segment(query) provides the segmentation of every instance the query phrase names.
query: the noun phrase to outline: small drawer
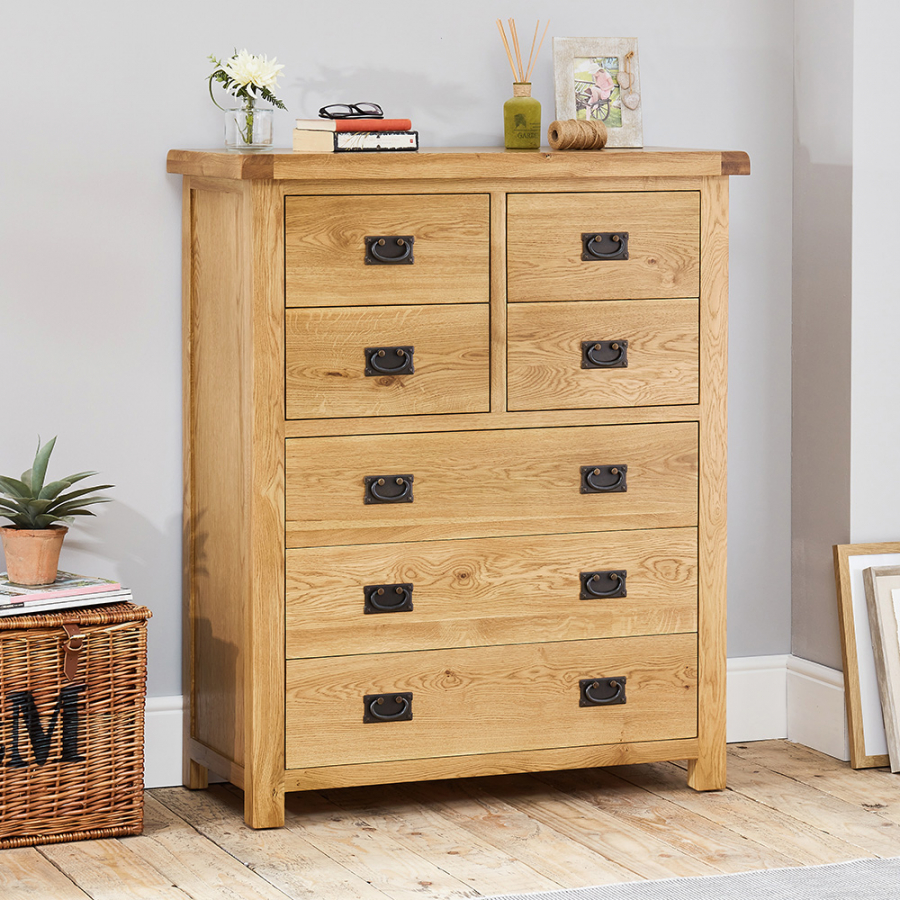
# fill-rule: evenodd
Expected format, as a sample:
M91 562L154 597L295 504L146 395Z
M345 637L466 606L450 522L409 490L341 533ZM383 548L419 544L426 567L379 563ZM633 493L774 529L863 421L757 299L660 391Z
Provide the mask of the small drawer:
M590 193L572 194L515 194L508 197L508 297L510 301L554 301L699 297L699 192L679 192Z
M489 298L489 196L471 195L290 196L285 199L285 291L287 307L354 306L488 302ZM386 244L372 248L366 238L382 238Z
M699 403L699 302L695 299L510 304L508 312L508 402L510 410L537 410L693 404Z
M487 305L462 304L435 306L401 306L358 308L292 309L286 310L286 405L288 418L324 418L476 412L489 410L489 313ZM402 374L391 374L395 367Z
M419 433L301 438L286 441L286 547L301 547L648 528L693 526L697 523L698 431L696 422L634 425L492 430L449 433Z
M696 631L697 625L697 529L658 529L654 530L421 542L288 550L286 561L286 653L288 659L475 646ZM367 595L379 588L374 607ZM590 590L583 584L593 574Z
M286 767L293 768L627 742L673 740L697 735L697 642L695 634L682 634L340 657L288 661L286 672Z

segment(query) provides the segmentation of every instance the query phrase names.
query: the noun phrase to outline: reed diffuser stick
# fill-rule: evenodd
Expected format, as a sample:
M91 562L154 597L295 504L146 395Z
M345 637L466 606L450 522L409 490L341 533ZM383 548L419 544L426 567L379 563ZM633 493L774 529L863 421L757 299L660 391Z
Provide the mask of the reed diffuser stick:
M500 18L497 18L496 23L503 42L514 79L514 81L518 80L518 75L515 68L506 35Z
M537 52L534 57L534 61L529 66L529 68L526 74L525 81L529 81L533 67L536 63L540 53L549 25L549 19L545 26ZM539 19L538 21L538 27L539 25Z
M518 69L518 76L517 80L520 82L525 82L525 72L522 63L514 18L509 18L508 21L512 38Z
M526 80L531 71L532 65L532 60L536 43L539 26L539 19L536 24L535 33L533 39L529 56L528 65L526 71Z

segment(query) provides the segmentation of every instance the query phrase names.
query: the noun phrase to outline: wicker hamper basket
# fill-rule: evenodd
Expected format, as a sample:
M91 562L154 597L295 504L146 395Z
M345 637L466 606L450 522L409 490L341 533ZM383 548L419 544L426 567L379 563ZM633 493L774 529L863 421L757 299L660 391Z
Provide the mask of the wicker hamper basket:
M146 677L146 623L151 614L148 609L128 603L27 616L0 618L0 848L4 848L141 833L143 816L143 733Z

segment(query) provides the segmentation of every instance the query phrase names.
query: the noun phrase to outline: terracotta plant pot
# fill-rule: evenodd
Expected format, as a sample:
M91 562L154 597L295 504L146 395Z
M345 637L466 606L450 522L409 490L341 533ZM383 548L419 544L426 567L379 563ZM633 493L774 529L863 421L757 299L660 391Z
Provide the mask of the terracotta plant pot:
M61 547L68 528L64 526L53 526L47 529L29 530L7 526L0 527L0 531L6 562L8 579L16 584L29 585L52 584L56 578Z

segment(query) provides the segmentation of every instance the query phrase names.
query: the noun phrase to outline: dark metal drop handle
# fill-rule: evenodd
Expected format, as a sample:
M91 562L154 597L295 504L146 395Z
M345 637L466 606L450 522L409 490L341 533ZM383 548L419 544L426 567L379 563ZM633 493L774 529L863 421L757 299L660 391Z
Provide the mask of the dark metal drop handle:
M625 690L625 686L622 682L615 680L609 680L608 686L615 689L615 693L609 697L604 698L595 696L592 691L600 688L600 683L596 681L584 688L584 694L585 698L595 705L608 705L621 703Z
M600 580L600 576L596 574L589 578L584 581L584 590L593 596L598 598L618 596L622 590L622 586L620 582L620 576L615 572L610 572L608 578L614 582L614 587L606 591L597 591L592 586L592 582Z
M393 611L407 603L411 598L411 593L405 586L399 585L395 587L394 591L400 598L398 602L389 604L380 603L376 597L385 595L383 587L373 592L368 598L369 604L379 610L386 611Z
M604 360L596 358L593 353L601 349L599 344L594 344L591 348L586 351L586 356L590 363L597 367L614 367L621 362L626 353L626 344L615 342L610 345L611 349L618 351L618 355L610 359Z
M374 351L370 354L369 360L369 364L371 368L382 374L393 374L409 368L409 361L403 348L396 348L395 355L401 360L398 366L383 366L379 364L378 357L384 357L385 351L382 349Z
M610 468L610 474L617 475L617 480L611 484L607 485L596 484L593 480L593 476L601 474L599 469L595 469L591 472L585 475L585 481L592 490L599 492L614 492L622 486L625 478L625 473L617 467Z
M620 233L599 233L592 235L584 234L584 250L587 259L606 260L628 259L627 247L628 233L622 232ZM607 238L617 245L614 249L605 252L599 249L598 239Z
M383 478L379 478L370 485L370 492L375 499L382 502L399 502L408 497L411 491L411 483L406 479L399 477L395 479L395 483L399 485L403 485L403 490L398 495L387 495L379 492L378 487L383 486L385 482Z
M377 698L371 701L368 707L370 715L375 719L383 721L389 721L398 720L406 717L410 707L410 701L405 697L401 696L397 696L395 701L401 704L401 708L398 712L388 715L384 715L378 712L376 708L380 702L383 702L383 698Z
M410 257L412 250L412 244L399 237L395 241L398 246L403 247L403 252L397 256L385 256L380 253L378 248L385 245L385 239L383 238L372 242L369 248L371 255L380 262L386 264L396 264L404 262Z

